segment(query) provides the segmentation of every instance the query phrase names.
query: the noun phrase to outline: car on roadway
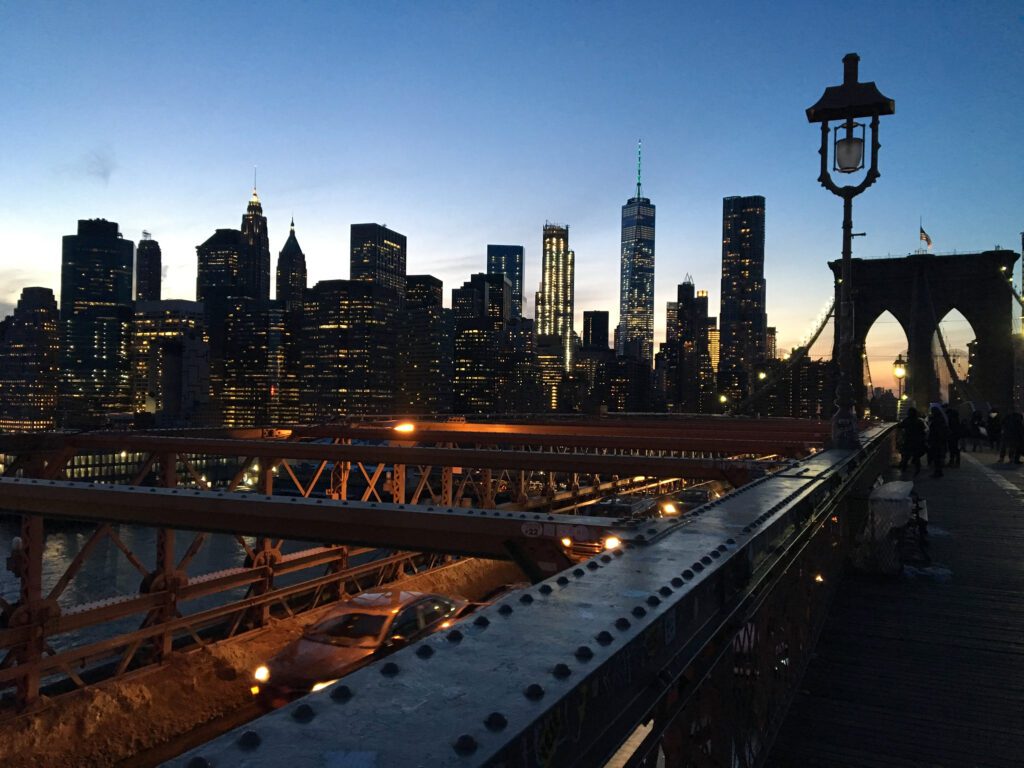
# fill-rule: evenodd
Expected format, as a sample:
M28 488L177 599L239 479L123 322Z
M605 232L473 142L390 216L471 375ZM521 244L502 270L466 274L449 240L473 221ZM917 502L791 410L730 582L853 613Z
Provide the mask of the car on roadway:
M310 692L320 690L346 675L433 632L450 626L471 604L463 598L411 591L364 592L345 600L316 622L305 627L303 634L254 671L250 693L266 706L276 708Z

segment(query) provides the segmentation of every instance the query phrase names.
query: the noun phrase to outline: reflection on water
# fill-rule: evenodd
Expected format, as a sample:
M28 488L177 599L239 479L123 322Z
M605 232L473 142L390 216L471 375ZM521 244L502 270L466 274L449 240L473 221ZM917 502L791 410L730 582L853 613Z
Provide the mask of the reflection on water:
M57 600L63 609L116 597L137 595L143 576L109 537L105 537L94 548L74 578ZM49 593L98 526L92 524L56 521L47 521L42 580L44 598ZM202 547L187 568L190 577L242 566L247 554L235 537L225 534L208 534ZM98 641L117 633L132 631L140 626L145 614L139 614L48 639L55 650ZM5 566L14 537L20 536L20 516L0 514L0 596L10 604L19 600L20 582ZM157 528L131 525L114 525L113 529L124 544L145 568L151 570L156 562ZM178 609L186 615L210 608L244 596L247 588L241 588L181 603ZM175 533L175 560L180 561L195 537L195 533L180 531ZM276 585L286 585L315 575L310 571L287 575L276 580ZM284 544L282 550L285 554L314 546L307 543L291 541Z

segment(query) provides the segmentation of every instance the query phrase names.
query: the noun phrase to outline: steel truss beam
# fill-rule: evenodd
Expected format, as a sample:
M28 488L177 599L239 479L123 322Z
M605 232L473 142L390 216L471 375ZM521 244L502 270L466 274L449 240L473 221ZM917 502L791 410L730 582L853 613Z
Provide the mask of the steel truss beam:
M476 618L352 674L336 685L244 727L176 759L171 765L327 764L340 755L371 755L375 766L589 766L603 764L638 725L652 719L684 740L685 762L676 750L674 765L752 765L770 744L772 716L729 721L730 710L713 706L722 689L698 689L707 660L734 646L718 679L728 684L776 686L772 680L740 679L751 666L742 653L753 649L755 629L735 621L744 606L763 598L766 583L770 590L828 582L841 563L839 541L849 501L889 465L889 427L866 432L859 450L828 450L787 471L757 481L691 513L692 521L645 545L637 544L603 555L478 613ZM823 604L817 599L777 624L757 640L758 653L777 668L808 655L812 638L799 627L821 617L809 613ZM696 689L708 694L682 730L676 705ZM785 672L790 688L798 677ZM768 703L784 709L785 700Z

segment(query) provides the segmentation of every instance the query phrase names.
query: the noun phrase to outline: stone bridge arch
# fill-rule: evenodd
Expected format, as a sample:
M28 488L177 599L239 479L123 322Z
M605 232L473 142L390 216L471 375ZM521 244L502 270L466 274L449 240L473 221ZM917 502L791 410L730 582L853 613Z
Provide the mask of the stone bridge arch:
M908 343L908 370L906 392L919 407L939 399L938 381L931 351L932 339L941 320L953 309L958 310L971 325L976 335L976 355L971 373L971 388L977 398L1004 408L1011 406L1013 393L1012 294L1006 283L1019 256L1014 251L1000 250L943 256L916 254L898 258L852 260L852 294L854 323L853 346L858 353L863 351L867 335L875 321L883 312L889 311L903 327ZM863 410L865 396L861 370L852 371L859 412ZM841 260L828 263L836 279L836 301L838 307ZM837 326L832 359L837 359L839 340Z

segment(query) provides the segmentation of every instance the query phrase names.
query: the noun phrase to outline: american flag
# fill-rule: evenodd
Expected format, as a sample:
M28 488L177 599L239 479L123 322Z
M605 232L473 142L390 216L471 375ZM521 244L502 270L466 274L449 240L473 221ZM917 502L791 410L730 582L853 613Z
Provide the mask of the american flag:
M923 227L919 227L920 233L919 237L926 245L929 249L932 245L932 241L929 235L924 231Z

